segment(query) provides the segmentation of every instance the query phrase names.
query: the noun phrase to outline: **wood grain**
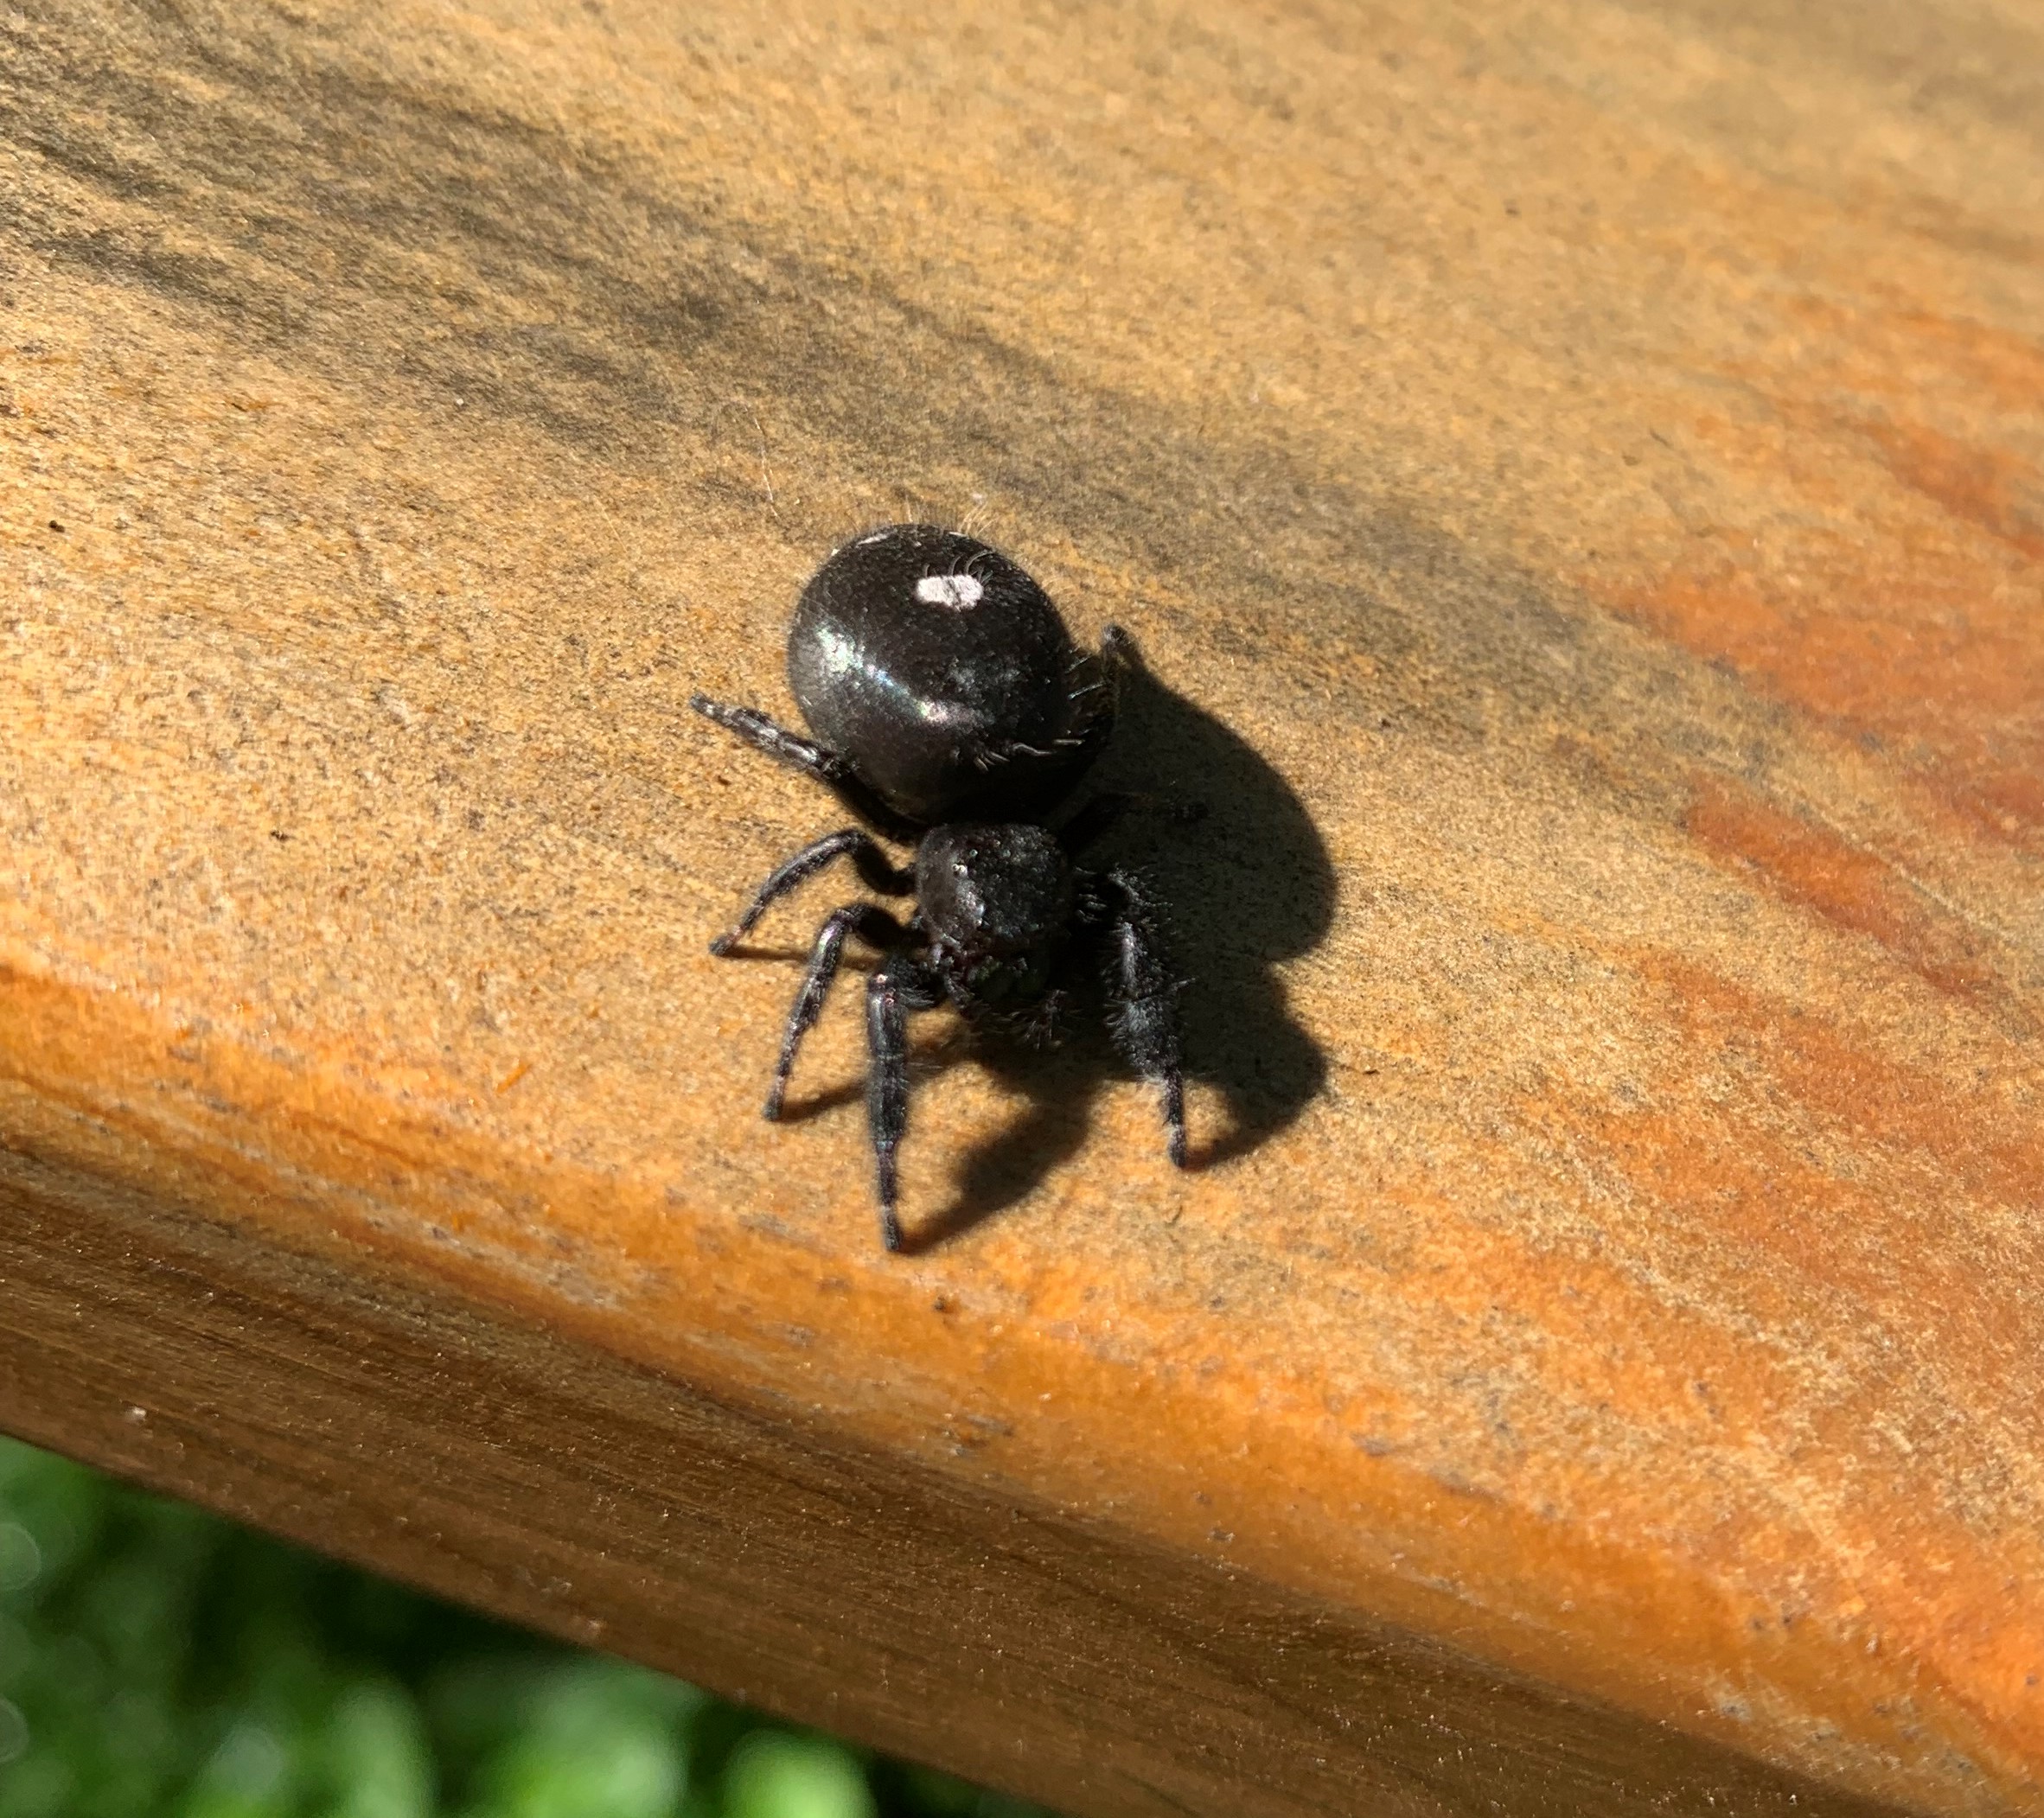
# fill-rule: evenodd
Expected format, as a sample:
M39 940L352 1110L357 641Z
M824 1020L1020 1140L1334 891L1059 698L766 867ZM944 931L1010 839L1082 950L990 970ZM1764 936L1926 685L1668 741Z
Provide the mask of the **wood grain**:
M0 635L2 1424L348 1555L1084 1813L2044 1811L2044 24L2020 5L1771 9L1726 4L891 10L877 6L31 4L0 21ZM834 810L686 714L693 688L785 711L779 636L802 577L847 530L910 514L960 521L1015 551L1087 633L1127 625L1149 667L1110 765L1212 807L1196 830L1125 835L1176 905L1195 1070L1193 1172L1167 1168L1149 1099L1091 1043L1019 1061L925 1029L904 1177L915 1254L876 1247L849 1005L825 1018L781 1127L756 1113L812 904L780 916L749 964L706 954L744 889Z

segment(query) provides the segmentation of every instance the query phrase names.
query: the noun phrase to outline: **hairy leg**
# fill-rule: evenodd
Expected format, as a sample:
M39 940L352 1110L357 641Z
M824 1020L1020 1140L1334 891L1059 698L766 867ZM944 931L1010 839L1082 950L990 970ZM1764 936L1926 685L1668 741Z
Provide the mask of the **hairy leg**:
M846 828L818 839L785 861L764 881L732 928L710 943L712 954L725 955L752 928L772 902L792 890L840 856L851 856L863 883L883 895L907 895L913 888L912 871L895 865L871 837L857 828Z
M1110 623L1104 630L1098 653L1079 660L1083 679L1073 692L1080 710L1081 740L1097 748L1110 736L1124 691L1131 678L1144 674L1143 661L1132 637L1120 627ZM1057 837L1068 856L1076 857L1110 831L1130 812L1159 813L1176 825L1190 825L1205 818L1207 806L1150 792L1104 791L1086 802L1057 829Z
M913 838L917 829L879 800L842 756L783 728L753 708L713 701L699 693L691 696L690 707L764 754L800 770L832 790L843 802L872 825L890 834Z
M868 1085L869 1124L875 1151L883 1244L890 1252L899 1248L897 1152L906 1129L908 1102L906 1022L910 1012L935 1008L943 998L942 981L928 964L904 948L896 948L872 975L867 987L867 1025L871 1056Z
M1057 831L1057 839L1068 856L1075 858L1118 825L1128 814L1136 811L1154 812L1164 815L1171 824L1182 826L1195 824L1205 818L1209 810L1204 802L1184 801L1147 792L1105 791L1089 799Z
M1075 777L1110 739L1118 711L1124 675L1134 647L1118 626L1107 627L1097 654L1082 653L1075 658L1067 679L1070 716L1067 731L1058 744L1076 755Z
M782 1045L763 1113L769 1121L779 1120L789 1081L802 1040L816 1023L840 964L845 941L852 932L883 952L896 950L907 937L905 929L885 911L872 905L855 904L838 908L822 923L784 1030Z
M1068 857L1076 858L1118 824L1134 804L1136 798L1127 792L1115 791L1096 794L1083 805L1057 831L1057 839Z
M714 701L698 692L690 697L690 705L697 712L729 730L753 748L782 762L789 764L834 788L851 775L848 764L841 756L782 727L753 708Z
M1176 998L1180 983L1172 974L1159 913L1137 877L1118 868L1090 880L1098 892L1095 915L1104 931L1108 953L1108 988L1115 1011L1113 1031L1116 1043L1137 1073L1159 1088L1170 1158L1176 1166L1186 1166L1182 1048Z

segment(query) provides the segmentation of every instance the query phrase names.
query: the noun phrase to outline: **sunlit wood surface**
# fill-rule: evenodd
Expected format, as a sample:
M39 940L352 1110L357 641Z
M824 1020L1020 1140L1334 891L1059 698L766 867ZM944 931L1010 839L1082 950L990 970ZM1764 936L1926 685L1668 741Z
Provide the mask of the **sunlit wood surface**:
M0 22L0 1425L362 1560L1084 1814L2044 1812L2044 17L2027 4L982 5L26 3ZM1194 1065L1194 1171L1167 1167L1150 1097L1084 1041L1049 1062L980 1055L928 1018L904 1171L911 1255L878 1248L848 990L804 1059L789 1124L757 1115L801 946L849 878L776 915L744 964L705 951L758 875L842 813L684 711L693 688L788 712L779 639L796 587L837 538L907 515L965 522L1034 568L1084 636L1123 623L1149 665L1111 768L1211 807L1193 831L1132 823L1121 841L1176 903Z

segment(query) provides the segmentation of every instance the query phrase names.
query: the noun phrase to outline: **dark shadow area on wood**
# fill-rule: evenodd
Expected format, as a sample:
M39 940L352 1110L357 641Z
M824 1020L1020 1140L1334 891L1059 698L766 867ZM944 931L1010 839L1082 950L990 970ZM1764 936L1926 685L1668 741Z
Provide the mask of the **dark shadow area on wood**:
M1274 964L1307 952L1326 936L1334 910L1335 877L1326 848L1303 804L1282 777L1236 732L1138 664L1129 676L1114 742L1091 781L1095 789L1126 790L1171 805L1200 805L1206 813L1190 825L1168 812L1133 812L1083 862L1097 868L1127 864L1148 881L1168 915L1173 966L1185 983L1179 997L1188 1077L1217 1088L1227 1111L1223 1127L1203 1126L1198 1095L1190 1108L1190 1168L1202 1170L1245 1155L1294 1120L1319 1090L1327 1072L1324 1052L1291 1015ZM1020 1118L956 1164L955 1199L934 1217L908 1217L905 1247L925 1251L1023 1198L1085 1145L1102 1084L1129 1074L1107 1037L1107 1007L1097 991L1083 994L1064 1041L1048 1051L988 1042L974 1044L974 1057L1030 1102Z

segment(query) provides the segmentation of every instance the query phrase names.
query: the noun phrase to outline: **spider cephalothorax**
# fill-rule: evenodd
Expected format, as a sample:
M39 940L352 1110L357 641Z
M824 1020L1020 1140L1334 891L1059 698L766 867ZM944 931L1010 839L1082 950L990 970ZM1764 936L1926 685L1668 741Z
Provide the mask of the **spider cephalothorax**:
M1123 799L1101 796L1054 828L1044 820L1074 788L1112 733L1125 640L1110 627L1096 655L1079 652L1047 596L1019 565L985 543L936 526L903 524L864 535L832 553L805 587L790 633L787 662L792 691L819 743L790 733L753 710L693 698L692 705L758 749L818 778L880 833L916 845L911 864L899 866L868 832L849 826L815 840L777 868L713 951L727 954L774 901L842 856L872 891L915 899L906 923L870 903L839 907L821 924L789 1021L764 1109L776 1119L800 1043L816 1020L851 934L883 953L868 984L869 1115L877 1160L884 1242L898 1247L897 1156L907 1121L906 1017L950 1001L973 1025L1040 1041L1054 1038L1071 966L1083 954L1097 957L1113 1005L1112 1032L1132 1065L1160 1088L1172 1159L1185 1164L1182 1072L1175 995L1155 909L1131 872L1082 869L1075 858L1115 818Z
M1051 1015L1064 995L1054 985L1070 939L1076 898L1075 871L1055 836L1042 826L1027 823L953 823L930 831L918 845L913 871L918 915L930 941L930 955L953 1002L970 1021L1006 1023L1025 1035L1047 1035Z

